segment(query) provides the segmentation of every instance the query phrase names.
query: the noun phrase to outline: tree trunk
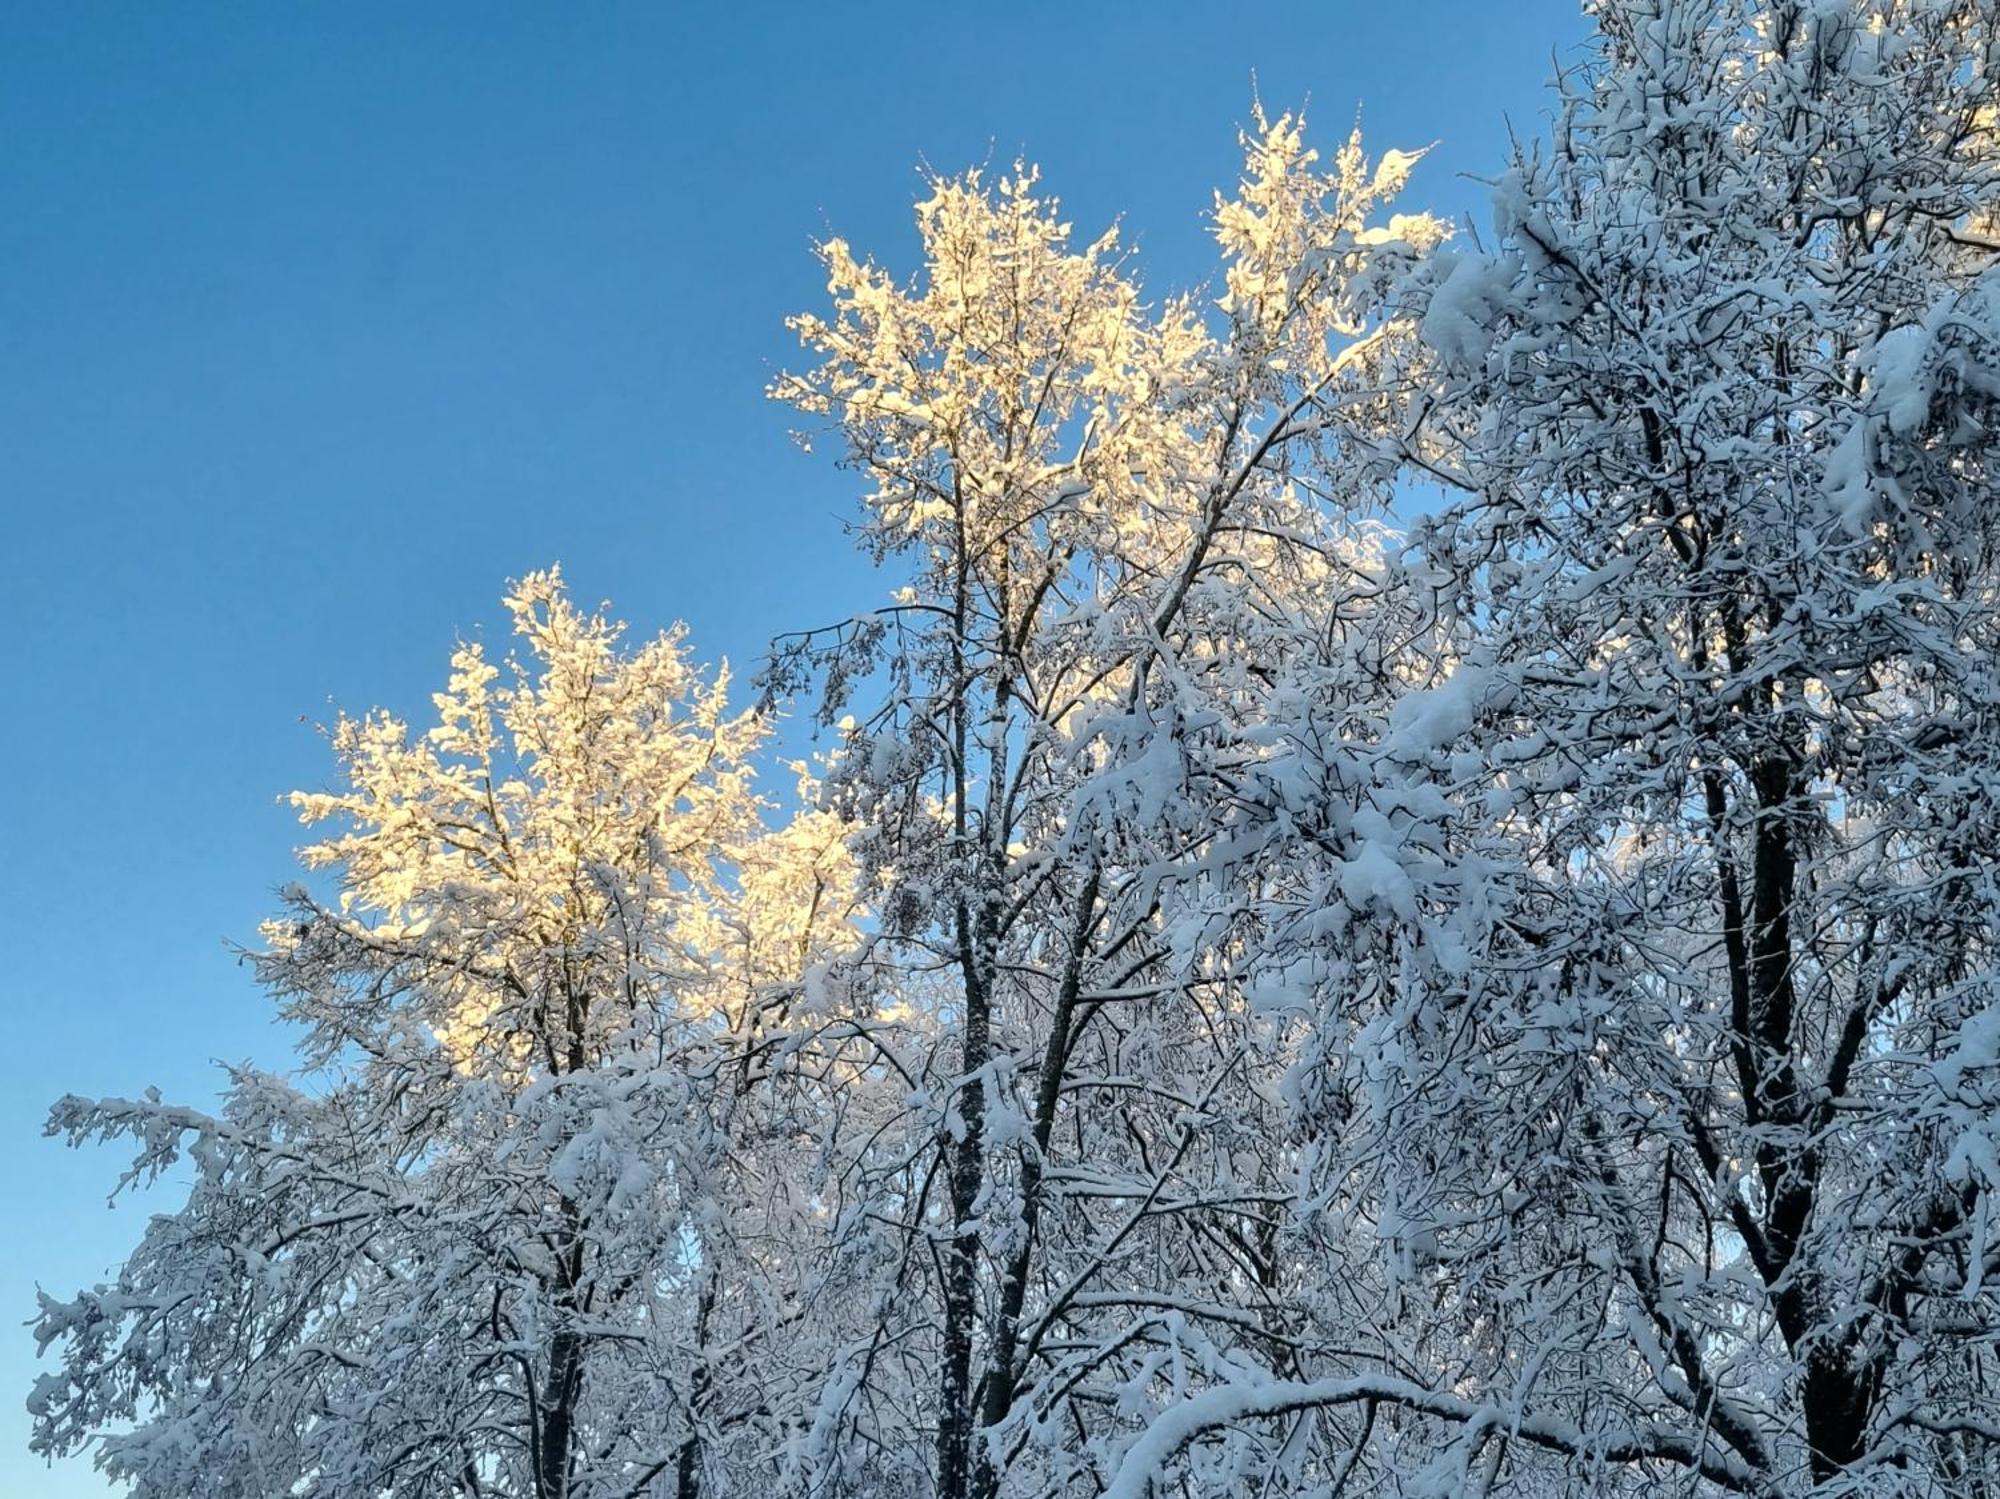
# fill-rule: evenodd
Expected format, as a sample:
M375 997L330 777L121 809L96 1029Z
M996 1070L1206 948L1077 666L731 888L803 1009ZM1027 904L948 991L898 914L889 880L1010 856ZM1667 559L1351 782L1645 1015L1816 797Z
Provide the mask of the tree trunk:
M940 1382L937 1451L937 1492L941 1499L969 1499L972 1438L976 1419L970 1384L976 1304L977 1252L973 1222L983 1179L984 1069L990 1059L992 917L984 901L976 919L961 902L958 918L965 1010L959 1068L967 1081L958 1106L963 1128L953 1148L949 1187L952 1207L952 1236L944 1255L944 1349Z
M557 1333L551 1343L549 1369L542 1400L542 1421L537 1453L536 1488L538 1499L566 1499L573 1441L573 1415L581 1384L582 1352L580 1336L567 1330Z
M1077 917L1044 1051L1033 1122L1033 1148L1023 1154L1021 1172L1023 1203L1022 1241L1007 1270L990 1344L988 1364L978 1405L981 1429L997 1425L1010 1411L1015 1393L1015 1361L1020 1317L1031 1272L1041 1204L1040 1188L1044 1155L1051 1140L1090 934L1095 921L1101 874L1093 869L1078 898ZM983 1450L976 1461L973 1499L996 1499L1001 1472Z
M711 1264L706 1274L706 1281L697 1308L694 1343L695 1362L690 1377L687 1405L690 1430L676 1454L676 1499L700 1499L702 1444L698 1426L713 1379L706 1358L708 1332L717 1293L717 1273Z

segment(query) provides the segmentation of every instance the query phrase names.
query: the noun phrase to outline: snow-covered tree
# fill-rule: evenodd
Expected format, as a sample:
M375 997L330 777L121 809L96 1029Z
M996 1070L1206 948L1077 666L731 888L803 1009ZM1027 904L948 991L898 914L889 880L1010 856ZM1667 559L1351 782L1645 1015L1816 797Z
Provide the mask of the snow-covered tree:
M1336 856L1319 888L1274 911L1266 964L1299 974L1317 1036L1298 1081L1310 1152L1301 1215L1328 1242L1376 1240L1376 1261L1324 1302L1354 1351L1299 1382L1217 1392L1156 1426L1121 1495L1185 1442L1236 1443L1274 1417L1329 1422L1353 1460L1341 1478L1469 1491L1648 1492L1663 1483L1762 1494L1990 1494L1997 1479L1993 1270L1996 856L2000 856L1994 399L2000 392L2000 283L1986 231L1996 188L1991 7L1958 3L1605 0L1591 59L1564 78L1552 142L1520 151L1496 185L1494 242L1441 255L1417 279L1436 370L1400 440L1416 473L1447 487L1445 508L1414 523L1389 585L1430 603L1436 627L1396 665L1411 687L1385 715L1340 699L1273 704L1273 731L1300 748L1270 769L1265 803ZM1282 836L1256 858L1311 866L1312 849Z
M258 977L304 1034L301 1076L236 1069L215 1116L161 1102L65 1099L50 1126L74 1139L132 1137L140 1151L129 1180L192 1167L187 1205L155 1218L117 1280L64 1303L44 1298L37 1336L63 1345L62 1371L42 1378L32 1401L39 1449L58 1453L99 1438L99 1462L141 1496L433 1494L524 1496L691 1495L734 1429L754 1430L768 1472L785 1413L770 1408L813 1263L798 1250L818 1135L742 1104L805 977L844 940L859 886L823 813L766 834L747 759L765 732L688 664L678 631L628 650L615 623L576 610L553 572L526 577L507 600L524 652L502 666L464 645L425 733L381 713L337 723L338 790L294 795L304 821L334 828L302 856L332 889L293 888L254 959Z
M850 730L835 791L862 832L859 849L886 881L877 961L904 990L921 980L944 1043L917 1098L931 1141L920 1177L903 1161L892 1205L914 1245L864 1374L838 1388L858 1400L871 1377L909 1390L900 1483L953 1498L1085 1484L1174 1383L1160 1368L1177 1342L1202 1365L1284 1354L1275 1228L1289 1189L1267 1144L1276 1126L1270 1042L1228 979L1226 909L1174 927L1162 920L1163 880L1183 877L1222 833L1197 794L1225 719L1258 696L1247 685L1296 645L1327 634L1323 603L1367 542L1343 509L1310 499L1379 500L1387 467L1337 441L1343 426L1399 409L1399 361L1410 331L1387 311L1383 293L1440 232L1427 218L1369 222L1407 177L1409 155L1367 162L1356 139L1322 166L1297 120L1257 120L1239 193L1217 201L1212 225L1226 260L1222 294L1145 305L1113 231L1080 248L1032 172L936 181L918 211L924 270L906 287L835 240L823 248L835 312L794 324L819 366L778 382L774 394L833 422L870 487L864 538L879 557L905 559L910 580L893 607L783 644L771 680L787 689L824 670L834 713L865 685L880 695ZM906 1433L935 1429L934 1459Z

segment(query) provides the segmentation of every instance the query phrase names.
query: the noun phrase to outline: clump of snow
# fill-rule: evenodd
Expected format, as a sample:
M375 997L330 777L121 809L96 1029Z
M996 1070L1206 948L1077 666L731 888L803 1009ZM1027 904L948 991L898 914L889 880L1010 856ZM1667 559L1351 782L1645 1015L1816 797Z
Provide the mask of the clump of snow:
M1385 753L1395 759L1417 759L1443 748L1471 728L1481 698L1489 680L1489 672L1469 663L1460 663L1446 680L1428 689L1407 694L1394 705L1382 746Z
M1510 277L1504 263L1492 257L1459 251L1438 256L1446 270L1419 325L1419 336L1455 369L1467 372L1483 365L1492 342L1496 311L1506 300Z

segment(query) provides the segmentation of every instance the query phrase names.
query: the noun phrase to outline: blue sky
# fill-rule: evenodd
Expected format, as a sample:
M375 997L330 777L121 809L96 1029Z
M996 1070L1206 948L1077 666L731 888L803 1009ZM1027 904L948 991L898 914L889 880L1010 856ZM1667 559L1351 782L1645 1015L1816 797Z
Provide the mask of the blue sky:
M34 1285L65 1295L106 1275L167 1197L105 1209L118 1152L68 1152L39 1136L47 1104L64 1091L212 1099L216 1056L282 1063L289 1045L225 943L252 940L300 836L278 794L325 781L330 705L422 711L455 636L498 633L502 581L559 559L582 600L608 599L642 631L685 617L698 655L750 664L771 632L850 614L883 592L843 535L854 487L823 455L800 455L762 388L794 348L781 319L824 298L809 243L830 232L907 269L919 160L944 170L1027 155L1083 232L1120 215L1156 291L1200 281L1213 263L1198 214L1236 169L1234 137L1256 87L1273 110L1308 101L1318 139L1335 144L1356 116L1374 148L1437 143L1407 201L1478 218L1506 130L1539 131L1553 56L1583 35L1575 0L1116 5L1038 2L1003 5L4 7L0 11L0 580L15 641L0 714L0 1002L14 1042L0 1054L0 1188L13 1220L0 1241L0 1494L35 1499L108 1492L83 1462L48 1468L25 1452Z

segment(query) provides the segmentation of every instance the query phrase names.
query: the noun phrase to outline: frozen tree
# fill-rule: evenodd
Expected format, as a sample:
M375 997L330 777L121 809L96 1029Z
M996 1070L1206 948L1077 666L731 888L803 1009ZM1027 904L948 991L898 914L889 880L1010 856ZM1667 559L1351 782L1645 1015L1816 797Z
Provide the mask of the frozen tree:
M1317 1240L1374 1249L1322 1304L1353 1350L1301 1380L1213 1391L1149 1432L1116 1492L1134 1495L1175 1451L1241 1442L1276 1418L1331 1425L1341 1483L1463 1491L1647 1492L1662 1484L1759 1494L1988 1494L1998 1480L1994 1339L1997 839L1995 394L2000 394L2000 283L1986 231L1996 186L1990 6L1607 0L1590 60L1564 77L1552 141L1518 153L1495 187L1495 242L1439 255L1415 280L1436 372L1396 440L1416 474L1445 486L1445 507L1413 524L1389 581L1433 617L1394 664L1407 685L1386 714L1341 695L1273 702L1273 733L1296 747L1265 769L1266 869L1334 860L1271 915L1265 964L1298 978L1315 1034L1297 1077L1308 1152L1299 1217Z
M61 1453L97 1437L100 1464L143 1496L391 1493L529 1496L692 1495L732 1431L750 1428L768 1465L787 1336L811 1287L799 1227L812 1218L813 1141L776 1113L744 1118L753 1079L767 1076L804 978L838 951L859 890L839 832L821 812L765 834L747 760L764 732L686 661L678 632L627 650L614 623L577 611L554 573L528 576L507 599L524 655L499 667L474 644L459 649L432 728L417 735L386 714L341 720L332 732L341 786L293 797L307 823L335 825L303 858L332 879L328 896L296 886L254 960L258 977L304 1034L302 1076L236 1070L216 1116L144 1099L61 1102L50 1127L74 1139L132 1137L140 1151L128 1181L192 1167L187 1205L155 1218L117 1280L66 1303L44 1298L36 1335L64 1353L31 1400L38 1448Z
M1212 224L1225 258L1223 294L1144 305L1114 231L1080 248L1031 173L937 181L918 211L925 266L907 287L834 240L823 249L835 311L795 322L818 367L780 381L773 393L833 423L870 488L864 538L879 557L907 559L910 581L891 608L781 643L774 690L826 673L830 714L864 690L880 695L850 730L835 794L862 830L858 851L886 880L876 961L905 992L920 984L942 1043L912 1104L929 1118L879 1210L905 1223L904 1282L841 1399L900 1381L899 1485L954 1498L1085 1484L1174 1382L1162 1362L1285 1358L1276 1231L1289 1189L1268 1144L1277 1127L1273 1041L1228 978L1227 914L1166 923L1162 882L1186 877L1222 833L1196 794L1226 719L1260 696L1249 685L1295 645L1328 633L1324 608L1368 542L1345 508L1380 498L1386 469L1372 448L1343 468L1342 426L1397 409L1408 327L1388 314L1383 293L1440 232L1423 217L1370 225L1415 159L1393 152L1371 165L1353 140L1323 167L1296 120L1258 118L1238 195L1218 199ZM837 1440L820 1488L838 1485L856 1444ZM874 1463L854 1480L879 1493L892 1481ZM935 1430L933 1459L908 1437Z

